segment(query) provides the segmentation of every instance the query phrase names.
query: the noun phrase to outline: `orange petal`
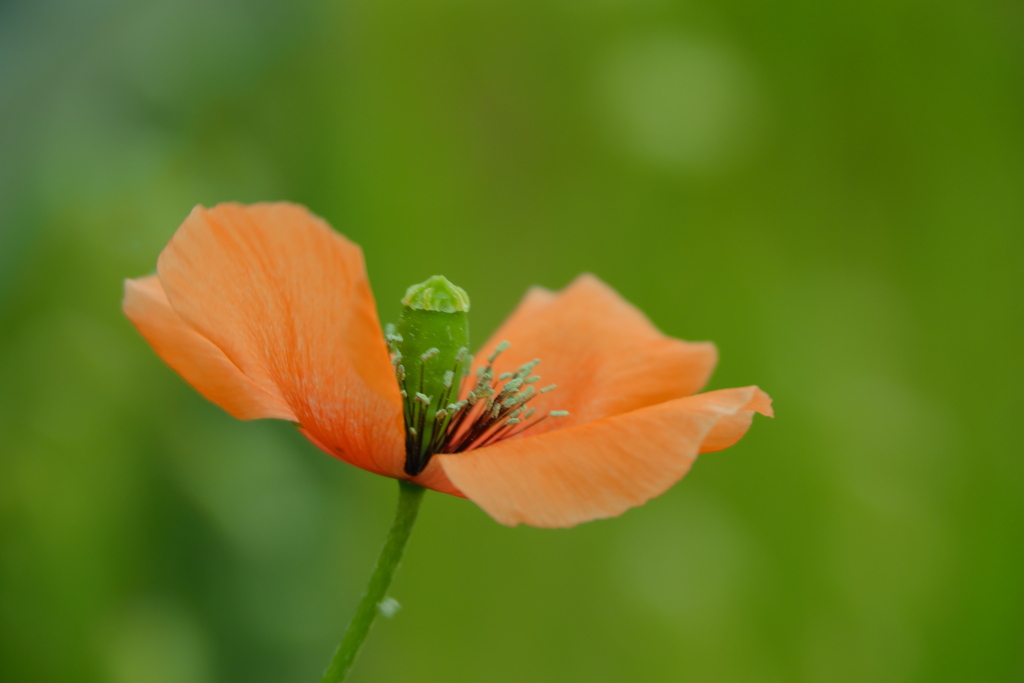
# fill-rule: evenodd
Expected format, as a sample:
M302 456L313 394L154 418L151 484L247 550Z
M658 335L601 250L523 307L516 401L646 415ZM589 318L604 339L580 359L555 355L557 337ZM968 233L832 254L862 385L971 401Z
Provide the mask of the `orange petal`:
M295 416L278 392L265 390L246 377L215 345L186 324L170 306L159 280L155 275L135 280L126 280L123 308L126 315L161 358L206 398L220 406L233 416L240 419L276 418L295 421Z
M250 382L270 395L280 397L313 440L326 451L361 468L390 476L402 476L403 453L401 404L359 247L299 206L281 203L252 205L222 204L208 210L197 206L181 226L158 259L158 274L172 308L186 323L217 347Z
M496 373L510 371L535 358L542 359L534 372L542 377L536 388L556 383L558 389L531 402L539 410L568 410L569 417L546 420L530 430L534 435L591 421L694 394L705 386L717 362L717 351L711 342L687 342L664 336L639 310L594 276L582 275L560 293L555 294L539 288L531 289L516 310L476 356L476 365L482 364L502 340L512 344L495 362Z
M683 398L537 436L514 439L473 451L435 456L455 486L497 521L510 526L522 523L540 527L569 527L585 521L616 516L663 493L684 475L707 443L717 448L740 437L749 425L753 412L770 413L770 398L756 387L723 390Z

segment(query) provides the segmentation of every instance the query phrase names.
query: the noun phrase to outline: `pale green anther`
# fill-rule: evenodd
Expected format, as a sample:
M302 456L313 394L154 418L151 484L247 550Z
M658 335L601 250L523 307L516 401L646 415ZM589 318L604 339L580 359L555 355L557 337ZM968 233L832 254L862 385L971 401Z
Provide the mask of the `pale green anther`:
M395 350L403 355L404 375L403 388L416 399L405 401L406 425L420 429L415 438L406 442L406 474L415 475L422 471L432 454L431 444L435 442L435 433L443 427L443 421L435 419L440 409L456 400L460 381L469 365L468 360L469 337L468 324L469 297L466 292L441 276L435 276L422 283L410 287L402 301L404 306L396 328L396 335L402 340L395 344ZM424 404L413 409L413 401Z
M513 378L513 373L509 372L506 372L499 375L498 379L502 381Z
M504 387L504 390L509 391L516 391L523 383L523 379L513 379L507 382Z
M524 382L528 384L532 384L540 380L540 376L530 376L525 379Z
M516 418L510 418L506 420L506 424L511 425L516 425L520 423L520 420Z
M402 302L403 306L410 309L446 313L465 313L469 311L470 303L467 293L442 276L433 276L424 282L408 288Z
M494 352L488 357L488 363L493 363L500 353L508 349L511 345L509 341L502 341L496 348Z
M529 375L533 369L540 361L539 357L519 367L518 374L524 376Z
M569 415L569 411L561 410L553 410L548 414L552 417L565 417Z
M555 390L557 387L556 383L542 388L540 390L541 393L546 393Z
M535 408L531 407L523 414L523 419L526 420L530 419L535 413L536 412Z

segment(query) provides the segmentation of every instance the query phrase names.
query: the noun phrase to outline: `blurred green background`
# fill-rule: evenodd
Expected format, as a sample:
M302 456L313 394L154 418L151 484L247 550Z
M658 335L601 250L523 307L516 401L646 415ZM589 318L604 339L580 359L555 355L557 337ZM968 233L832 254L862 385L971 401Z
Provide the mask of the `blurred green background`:
M195 203L287 199L303 203L363 246L383 318L393 321L405 286L441 272L471 292L475 339L482 342L532 283L561 288L582 270L598 273L674 337L715 340L723 357L711 388L760 384L776 398L777 420L759 419L738 447L702 458L688 477L666 495L619 518L561 531L500 527L469 502L431 493L392 593L404 609L376 626L351 681L1024 682L1024 459L1020 443L1024 268L1024 5L1018 2L667 0L32 1L0 3L0 680L5 682L245 683L318 681L370 570L397 497L394 482L343 465L310 446L287 423L239 423L203 400L157 358L120 313L121 279L151 272L161 248Z

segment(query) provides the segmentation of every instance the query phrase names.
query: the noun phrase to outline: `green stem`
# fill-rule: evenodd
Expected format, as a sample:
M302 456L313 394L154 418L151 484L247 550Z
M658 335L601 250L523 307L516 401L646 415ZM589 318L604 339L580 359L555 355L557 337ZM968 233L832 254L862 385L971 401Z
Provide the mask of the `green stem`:
M375 568L356 611L320 683L339 683L345 679L376 616L402 556L416 519L425 489L415 484L399 480L400 494L395 516Z

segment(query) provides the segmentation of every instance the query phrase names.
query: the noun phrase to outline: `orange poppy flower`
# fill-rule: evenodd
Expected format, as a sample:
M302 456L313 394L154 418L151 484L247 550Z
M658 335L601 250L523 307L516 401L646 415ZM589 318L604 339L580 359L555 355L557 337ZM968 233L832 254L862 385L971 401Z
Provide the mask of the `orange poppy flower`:
M527 430L505 428L502 438L480 438L453 451L433 454L418 475L407 474L403 399L380 324L360 248L300 206L284 203L195 207L158 258L157 275L125 281L124 312L161 358L208 399L239 419L274 418L292 421L320 449L359 468L472 500L500 523L560 527L617 515L664 492L685 474L699 454L723 449L737 442L749 428L754 412L772 416L771 399L756 386L699 393L718 361L713 344L687 342L663 336L642 313L594 276L582 275L560 293L534 287L475 358L472 370L481 374L498 351L487 377L523 377L542 359L538 372L558 390L531 397L554 419L534 420Z

